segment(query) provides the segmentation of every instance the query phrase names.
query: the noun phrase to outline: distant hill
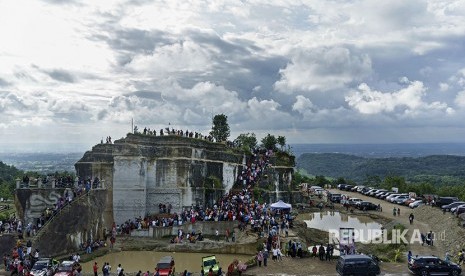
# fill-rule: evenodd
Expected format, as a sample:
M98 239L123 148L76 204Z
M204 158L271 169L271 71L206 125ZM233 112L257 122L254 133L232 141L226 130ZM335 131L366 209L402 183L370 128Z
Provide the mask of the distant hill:
M311 175L321 175L331 177L342 177L359 182L365 181L367 177L378 176L382 178L389 176L403 176L407 181L422 182L429 182L433 184L443 184L452 185L463 184L465 180L465 156L441 155L436 155L414 158L410 157L396 158L368 158L345 154L329 153L318 154L312 153L304 153L297 160L297 167L304 170Z

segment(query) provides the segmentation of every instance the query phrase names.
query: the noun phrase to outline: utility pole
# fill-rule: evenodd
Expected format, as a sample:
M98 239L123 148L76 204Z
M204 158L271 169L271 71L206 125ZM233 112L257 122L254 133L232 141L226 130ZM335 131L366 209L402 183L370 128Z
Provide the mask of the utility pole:
M131 119L131 132L130 133L134 134L134 121L132 117Z

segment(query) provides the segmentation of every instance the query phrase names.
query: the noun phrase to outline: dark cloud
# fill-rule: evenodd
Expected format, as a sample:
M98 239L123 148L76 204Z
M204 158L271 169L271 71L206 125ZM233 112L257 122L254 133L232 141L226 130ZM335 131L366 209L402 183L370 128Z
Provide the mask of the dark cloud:
M140 90L141 91L136 91L125 94L127 96L136 96L139 98L141 98L150 100L161 101L163 100L161 92L156 91Z
M94 35L93 39L100 40L104 40L113 50L122 51L126 53L139 54L145 54L145 55L153 53L155 47L174 43L176 42L170 35L164 32L155 30L150 31L131 28L122 28L116 27L112 24L105 24L100 27L105 34L102 33Z
M69 83L73 83L75 82L75 78L72 74L67 71L60 69L53 69L55 70L46 71L42 71L51 77L53 79L57 81Z
M6 87L10 85L10 83L5 80L1 78L0 79L0 87Z

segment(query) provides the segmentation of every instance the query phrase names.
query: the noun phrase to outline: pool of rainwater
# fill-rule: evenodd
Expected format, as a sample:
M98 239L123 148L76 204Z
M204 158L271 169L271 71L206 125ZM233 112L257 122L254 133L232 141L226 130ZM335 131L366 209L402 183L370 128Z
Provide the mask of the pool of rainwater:
M321 211L323 212L318 212L306 214L301 214L303 215L299 218L304 221L308 228L312 228L330 232L338 232L342 229L353 229L360 241L368 241L377 237L381 234L382 225L371 218L366 216L360 216L342 213L335 211Z

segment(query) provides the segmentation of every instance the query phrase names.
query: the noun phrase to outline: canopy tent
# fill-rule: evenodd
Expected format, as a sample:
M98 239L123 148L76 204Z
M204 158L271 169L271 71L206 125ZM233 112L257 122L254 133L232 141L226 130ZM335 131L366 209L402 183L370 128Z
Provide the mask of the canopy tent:
M271 208L274 209L282 209L280 210L288 209L292 209L292 205L284 202L281 200L279 200L279 201L270 205Z

